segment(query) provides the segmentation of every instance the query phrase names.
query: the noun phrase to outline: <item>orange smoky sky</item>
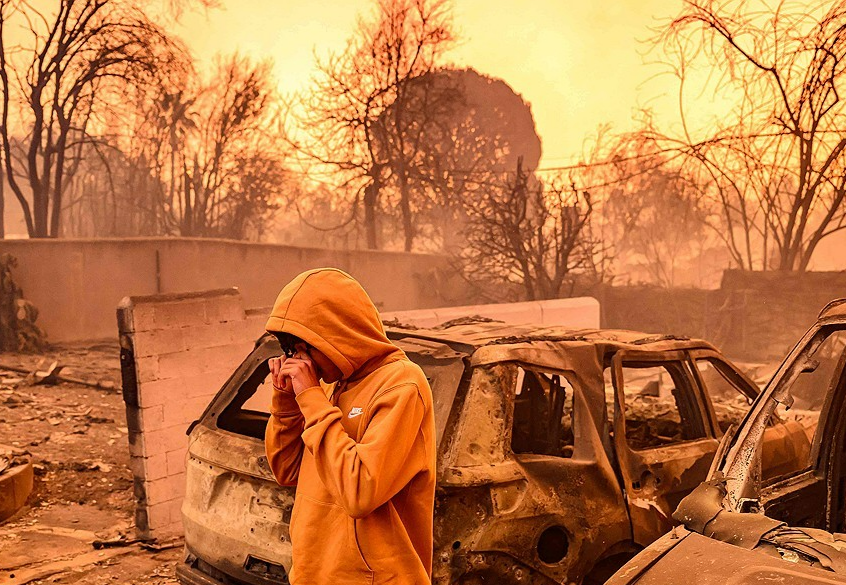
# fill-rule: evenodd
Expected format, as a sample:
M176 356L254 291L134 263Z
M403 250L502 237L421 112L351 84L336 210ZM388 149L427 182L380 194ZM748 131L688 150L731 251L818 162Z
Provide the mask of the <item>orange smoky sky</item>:
M524 2L457 0L452 4L459 43L448 56L455 65L471 67L485 74L503 79L531 105L543 147L542 168L576 162L601 124L611 124L615 132L633 128L633 117L639 107L652 107L660 120L671 124L677 117L678 82L671 75L659 75L667 68L647 63L658 56L644 55L654 28L679 12L681 0L616 0L608 3L579 0L531 0ZM369 14L375 4L369 0L330 0L293 2L285 0L223 0L220 9L184 15L177 31L202 63L210 63L215 55L237 50L254 58L273 58L279 89L284 93L308 90L310 78L315 71L315 57L343 50L348 38L353 34L358 16Z

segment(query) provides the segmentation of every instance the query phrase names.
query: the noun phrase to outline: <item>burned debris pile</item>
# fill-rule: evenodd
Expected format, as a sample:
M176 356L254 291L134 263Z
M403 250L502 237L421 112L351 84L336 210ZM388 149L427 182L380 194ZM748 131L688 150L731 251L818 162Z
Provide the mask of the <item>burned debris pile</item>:
M0 259L0 351L37 352L43 350L46 344L46 335L36 324L38 310L32 303L24 299L22 290L13 279L11 271L17 266L17 259L9 254L1 254Z

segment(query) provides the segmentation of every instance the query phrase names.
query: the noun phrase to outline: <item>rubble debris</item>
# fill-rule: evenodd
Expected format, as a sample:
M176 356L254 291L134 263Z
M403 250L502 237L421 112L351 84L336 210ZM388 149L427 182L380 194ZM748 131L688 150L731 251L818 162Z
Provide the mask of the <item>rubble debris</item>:
M155 540L141 540L140 545L143 549L158 552L184 546L184 539L180 537L163 541Z
M106 548L115 548L124 547L143 542L137 538L128 538L125 534L121 534L118 536L110 539L94 540L91 545L98 550Z
M513 336L506 336L498 338L486 343L486 345L510 345L522 343L543 342L575 342L580 341L589 342L590 339L581 335L515 335Z
M632 341L631 343L635 345L645 345L655 343L662 341L687 341L691 339L690 337L678 335L668 334L666 335L655 335L646 337Z
M98 564L118 556L132 552L133 548L118 548L107 550L97 550L68 559L61 559L37 566L20 570L13 570L6 575L0 574L0 583L5 583L9 585L25 585L34 581L41 580L56 574L79 569L86 566Z
M11 274L11 269L17 267L17 259L9 254L5 253L0 256L0 351L38 352L43 350L46 345L46 334L35 324L39 313L33 304L23 298L23 291L14 281Z
M57 361L54 361L48 365L46 369L34 371L31 375L33 384L54 385L58 383L58 375L64 366L60 366Z
M83 461L81 462L74 462L70 464L70 468L74 471L81 472L98 471L102 471L109 474L112 470L112 466L100 461Z
M44 361L34 370L27 369L22 367L4 363L0 363L0 370L10 371L19 373L28 374L24 379L17 379L26 383L48 385L54 385L62 382L67 383L71 383L106 390L117 390L118 386L114 382L107 380L87 380L60 374L61 370L66 367L55 361L44 367Z
M175 580L153 576L153 572L161 567L173 573L173 566L179 559L179 549L156 552L146 551L133 541L133 488L126 434L117 428L125 428L124 405L119 393L61 381L55 386L36 385L25 378L34 371L43 371L55 361L64 366L59 375L89 380L112 379L119 389L119 362L117 341L103 340L76 344L49 345L44 354L0 353L0 360L21 369L19 374L0 369L0 444L10 445L14 457L27 456L32 462L34 487L24 507L0 525L0 585L12 583L101 583L161 585ZM113 541L121 534L126 534L126 545L108 544L98 549L93 548L95 541ZM62 418L58 425L51 425L48 419ZM31 577L49 575L31 582ZM72 565L54 565L73 561ZM74 434L85 428L85 434ZM79 555L88 555L77 562Z
M97 534L89 530L84 530L55 526L34 526L29 529L29 532L40 534L56 535L81 541L90 543L97 539Z

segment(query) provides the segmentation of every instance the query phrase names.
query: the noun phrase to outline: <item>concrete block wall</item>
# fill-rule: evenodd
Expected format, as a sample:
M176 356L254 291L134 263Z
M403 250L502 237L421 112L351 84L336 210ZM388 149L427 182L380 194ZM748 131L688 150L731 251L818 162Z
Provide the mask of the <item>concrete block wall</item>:
M40 309L38 323L52 342L114 338L114 307L124 296L186 292L238 286L247 307L271 306L282 287L301 271L329 266L347 271L363 284L381 310L417 309L472 302L465 284L455 273L445 256L364 250L337 250L195 238L127 238L123 239L66 239L0 240L0 251L11 253L20 263L12 275L24 291L24 297Z
M165 294L124 298L118 309L122 374L136 506L136 528L140 539L164 541L182 534L180 510L184 493L188 426L197 419L235 368L251 350L255 339L263 332L267 311L246 312L239 289L232 288L200 293Z
M600 305L596 299L589 297L572 298L540 301L535 301L500 304L470 305L432 309L424 309L405 311L382 312L382 318L388 321L393 320L421 327L434 327L456 318L476 315L513 324L522 324L557 325L575 329L594 329L600 326Z

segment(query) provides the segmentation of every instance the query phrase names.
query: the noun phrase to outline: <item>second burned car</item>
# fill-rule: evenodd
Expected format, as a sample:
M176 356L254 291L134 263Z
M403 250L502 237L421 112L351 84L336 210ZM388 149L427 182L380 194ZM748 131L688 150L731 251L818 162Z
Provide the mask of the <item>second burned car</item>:
M387 335L427 373L434 395L438 456L433 579L435 585L490 583L560 583L601 582L630 557L669 529L676 504L705 478L724 430L741 419L758 390L753 383L707 342L623 331L541 328L464 320L429 330L390 326ZM187 555L177 571L182 583L286 583L291 558L288 526L296 489L277 485L266 462L263 440L270 394L267 360L281 353L277 340L264 335L191 430L183 520ZM810 443L800 422L775 420L764 432L775 456L762 465L786 469L807 455ZM365 562L369 551L359 550Z

